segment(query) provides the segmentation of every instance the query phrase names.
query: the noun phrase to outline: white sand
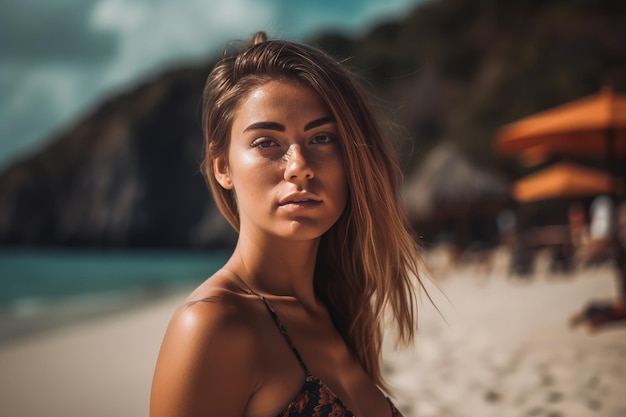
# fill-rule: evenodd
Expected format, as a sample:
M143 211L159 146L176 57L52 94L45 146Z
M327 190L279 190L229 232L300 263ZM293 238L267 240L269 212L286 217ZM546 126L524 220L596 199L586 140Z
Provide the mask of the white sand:
M86 322L49 333L45 333L0 346L0 416L7 417L112 417L136 417L148 415L149 393L153 370L161 341L171 315L185 295L179 295L133 311Z
M434 296L448 323L426 302L420 311L420 333L415 347L398 352L386 349L385 367L397 404L407 417L500 416L597 416L608 417L626 416L626 325L591 335L580 329L573 331L566 326L569 316L591 299L609 299L615 295L615 283L612 271L606 268L578 273L567 278L551 278L540 274L529 282L507 279L500 273L482 271L469 267L447 272L439 284L450 301L435 291ZM33 336L0 346L0 416L7 417L128 417L147 416L151 378L160 342L172 312L183 298L181 294L132 311Z
M612 300L616 293L616 283L613 271L607 267L584 271L568 276L551 276L540 273L530 280L507 278L502 274L490 275L481 270L470 267L452 271L438 284L449 300L434 288L431 292L448 323L426 302L422 303L418 340L415 347L396 352L388 345L385 356L385 368L398 406L406 417L511 416L581 417L585 416L626 417L626 324L603 330L592 334L584 329L569 329L569 318L591 300Z

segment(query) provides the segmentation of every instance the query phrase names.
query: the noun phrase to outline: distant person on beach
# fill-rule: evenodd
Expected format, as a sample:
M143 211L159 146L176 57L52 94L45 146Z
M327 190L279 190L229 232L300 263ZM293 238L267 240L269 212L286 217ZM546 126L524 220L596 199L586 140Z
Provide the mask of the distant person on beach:
M239 52L226 55L211 72L205 88L203 114L206 154L202 167L221 212L238 232L237 248L222 269L198 287L175 312L165 336L156 366L151 395L151 417L215 416L324 416L397 417L401 415L387 396L381 368L383 325L395 324L399 342L411 343L416 328L415 291L419 284L417 249L406 224L399 191L400 174L388 139L375 118L367 97L351 72L320 50L293 42L269 40L260 32Z
M586 263L597 259L614 261L618 283L618 296L616 300L610 302L602 301L592 301L570 319L570 324L574 326L585 324L592 330L596 330L608 325L621 324L626 324L626 240L623 232L626 231L626 206L623 202L619 207L615 217L613 211L613 202L610 197L602 195L595 198L590 206L591 216L589 251L584 254Z
M580 201L576 201L570 205L568 209L568 222L572 247L574 251L577 251L587 243L588 237L586 214L584 205Z

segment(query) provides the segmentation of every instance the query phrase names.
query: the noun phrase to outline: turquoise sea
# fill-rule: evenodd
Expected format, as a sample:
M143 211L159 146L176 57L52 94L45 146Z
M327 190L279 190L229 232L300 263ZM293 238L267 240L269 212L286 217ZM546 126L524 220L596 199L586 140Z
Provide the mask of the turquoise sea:
M225 263L230 252L153 250L34 249L0 248L0 341L92 317L124 310L134 305L142 304L176 292L189 290L204 281Z

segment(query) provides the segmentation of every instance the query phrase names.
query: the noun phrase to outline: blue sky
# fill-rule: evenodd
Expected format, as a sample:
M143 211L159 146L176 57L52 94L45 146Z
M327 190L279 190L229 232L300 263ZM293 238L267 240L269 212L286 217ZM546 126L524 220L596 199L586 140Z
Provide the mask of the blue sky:
M54 133L68 126L77 118L87 113L103 99L136 83L148 76L182 64L204 61L219 52L227 40L245 38L257 30L266 30L271 36L300 40L322 30L340 28L348 33L358 33L366 30L380 20L402 15L422 0L166 0L0 0L0 139L0 171L4 170L13 160L36 150Z

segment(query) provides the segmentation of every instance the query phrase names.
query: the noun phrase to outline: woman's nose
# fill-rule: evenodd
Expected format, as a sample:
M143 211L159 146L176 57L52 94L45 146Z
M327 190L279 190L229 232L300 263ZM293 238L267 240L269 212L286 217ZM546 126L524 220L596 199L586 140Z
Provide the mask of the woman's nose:
M300 179L311 179L314 175L314 171L302 147L298 145L292 145L285 156L287 161L285 169L284 178L289 181Z

